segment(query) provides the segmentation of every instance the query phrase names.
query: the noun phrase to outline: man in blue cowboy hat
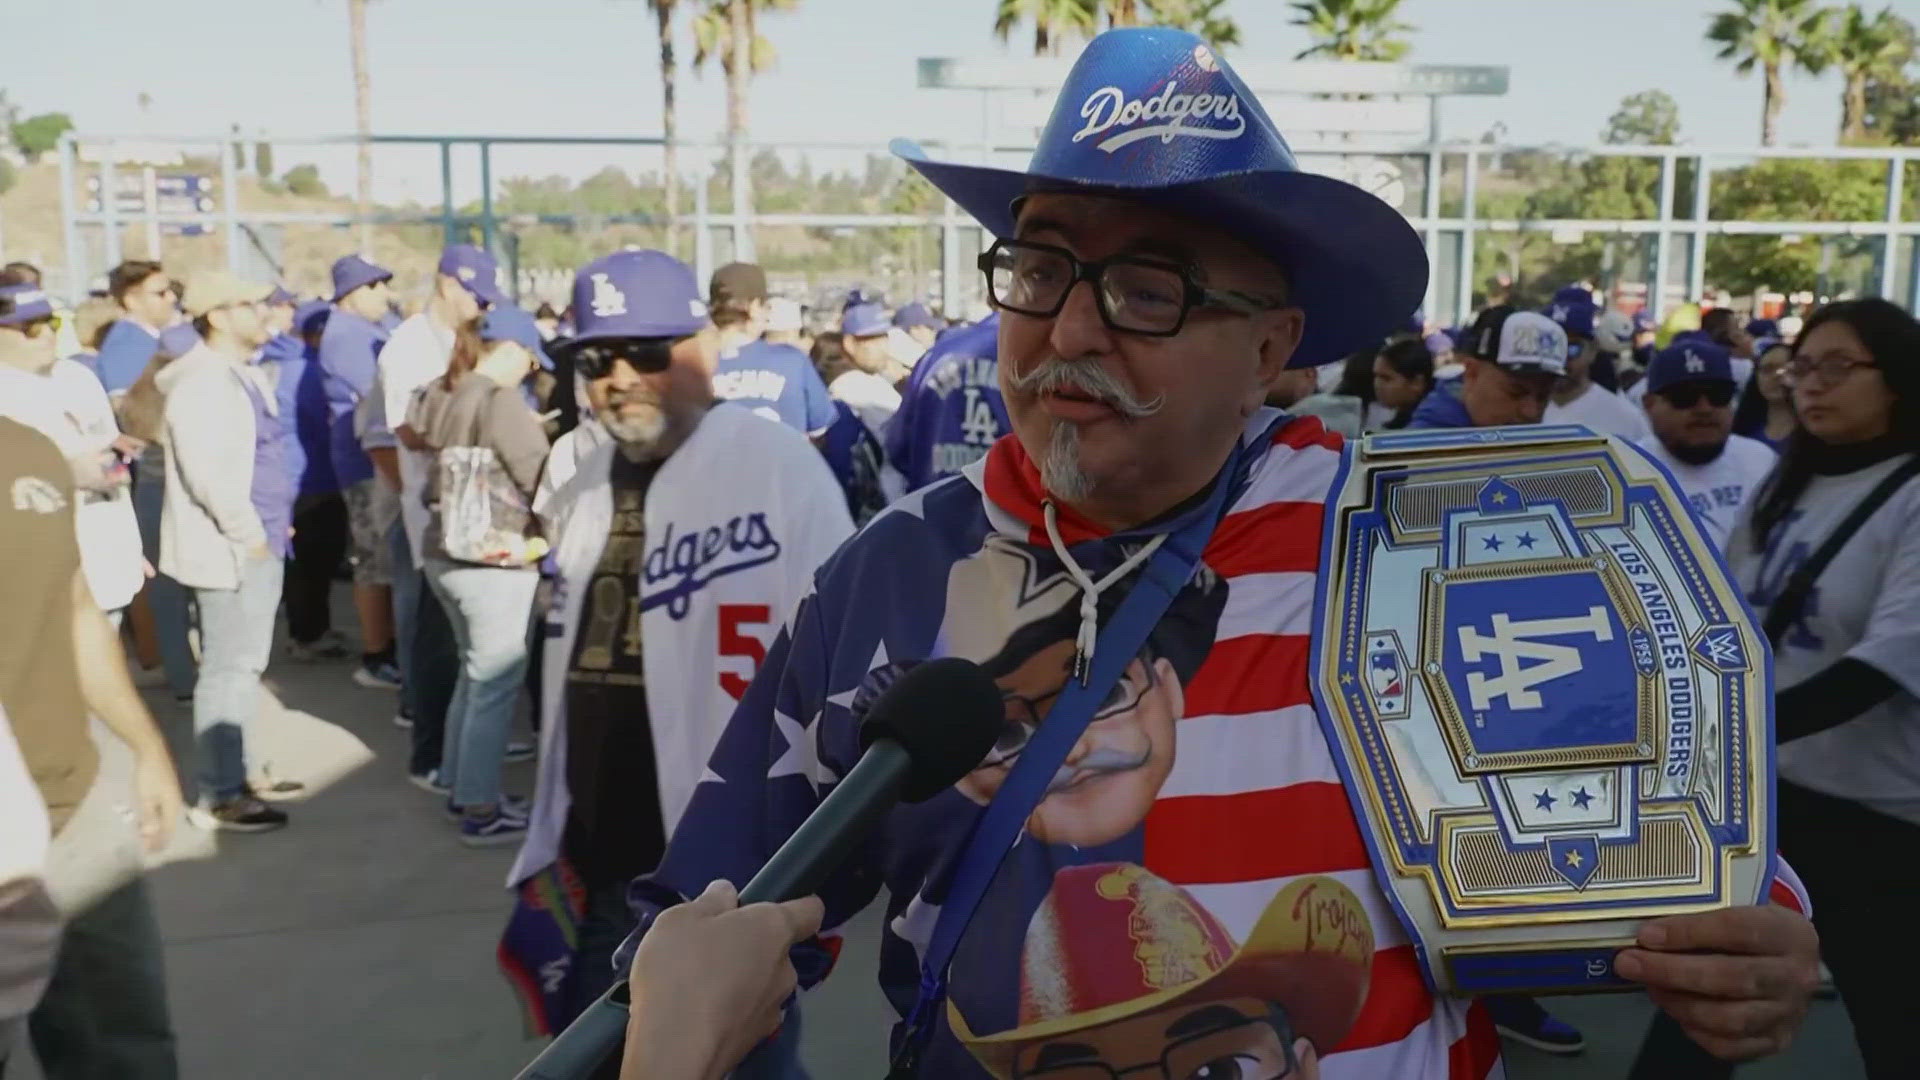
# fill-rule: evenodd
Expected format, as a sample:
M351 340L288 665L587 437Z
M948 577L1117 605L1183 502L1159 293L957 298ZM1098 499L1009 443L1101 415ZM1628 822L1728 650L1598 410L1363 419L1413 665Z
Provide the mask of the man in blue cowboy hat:
M1099 659L1102 594L1128 592L1172 537L1208 536L1198 557L1226 588L1221 617L1196 640L1196 675L1180 691L1170 765L1133 829L1083 844L1028 828L985 883L973 872L961 883L993 898L956 927L955 864L983 810L958 790L898 808L822 888L828 936L888 888L881 982L900 1015L916 1019L901 1070L941 1078L984 1075L954 1032L985 1038L1019 1028L1026 996L1072 992L1050 981L1016 990L1027 925L1059 875L1086 865L1125 861L1190 892L1233 935L1303 875L1339 875L1358 895L1374 943L1365 1021L1326 1050L1328 1074L1422 1080L1487 1075L1498 1067L1498 1044L1480 1008L1429 994L1380 889L1313 707L1307 673L1323 509L1341 466L1341 442L1311 417L1287 417L1263 403L1282 371L1332 362L1402 326L1426 289L1426 260L1417 234L1395 210L1354 186L1303 171L1246 84L1194 34L1159 28L1114 30L1094 38L1073 68L1027 170L932 161L909 143L894 149L996 238L979 263L1000 319L997 372L1012 431L962 474L906 495L824 564L738 704L657 870L629 892L642 923L722 877L745 883L861 757L856 705L897 664L948 654L1057 581L1081 596L1076 647L1051 653L1054 675L1113 667ZM1618 962L1699 1040L1726 1058L1754 1056L1782 1045L1797 1027L1815 971L1815 934L1800 915L1753 907L1657 921ZM1161 988L1180 986L1187 958L1145 948L1123 929L1084 950ZM1076 695L1088 725L1134 704L1124 682ZM1062 698L1000 685L1008 704L1043 727ZM1024 569L955 580L987 548L1020 550ZM1071 795L1077 767L1100 747L1075 745L1036 808ZM823 978L831 948L795 953L805 983ZM938 999L949 956L966 968ZM994 749L1006 761L1030 748L1015 738Z

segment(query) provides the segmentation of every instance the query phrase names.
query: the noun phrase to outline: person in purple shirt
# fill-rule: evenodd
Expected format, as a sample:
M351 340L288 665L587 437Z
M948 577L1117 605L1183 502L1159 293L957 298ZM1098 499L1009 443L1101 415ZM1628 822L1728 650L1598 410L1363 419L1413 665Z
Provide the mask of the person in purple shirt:
M159 262L144 260L127 260L115 267L108 277L109 294L124 314L112 324L101 343L95 362L96 372L110 395L124 392L134 384L150 362L158 346L160 332L177 321L178 314L173 283Z
M286 468L295 488L291 552L287 562L283 601L287 612L290 657L304 661L344 658L348 652L331 623L330 596L333 571L345 556L348 540L347 515L333 468L328 436L329 418L322 373L317 361L319 342L332 307L324 300L313 300L294 308L290 327L270 340L262 350L262 366L273 376Z
M816 438L835 422L836 414L825 385L808 356L793 346L762 340L769 309L768 285L763 269L751 263L731 263L714 272L709 284L709 314L720 335L720 352L713 380L715 398L734 402Z
M391 593L391 546L387 535L399 515L397 465L391 445L375 451L385 462L377 476L374 459L362 445L365 421L361 406L372 394L377 374L377 357L391 332L382 324L391 316L390 272L356 255L347 255L333 264L333 305L320 340L318 358L329 416L328 444L334 473L347 509L354 582L354 600L360 624L363 658L353 677L362 687L400 689L400 677L396 663Z
M886 460L903 475L908 492L955 473L985 454L994 441L1010 429L997 378L997 337L999 316L997 312L984 321L940 339L915 366L904 393L902 405L885 430Z

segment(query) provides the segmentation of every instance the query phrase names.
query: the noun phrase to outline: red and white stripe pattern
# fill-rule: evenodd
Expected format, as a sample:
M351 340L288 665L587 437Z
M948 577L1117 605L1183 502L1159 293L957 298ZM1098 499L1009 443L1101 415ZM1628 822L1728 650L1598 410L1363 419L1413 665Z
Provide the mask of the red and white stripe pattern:
M1341 440L1312 418L1295 418L1268 433L1272 414L1256 415L1246 437L1269 440L1243 492L1222 521L1204 553L1204 563L1226 580L1228 596L1213 649L1188 687L1173 770L1145 821L1145 868L1195 895L1241 940L1263 908L1293 877L1310 874L1332 875L1347 884L1370 912L1377 945L1368 997L1352 1030L1340 1045L1323 1054L1321 1074L1332 1079L1473 1080L1500 1076L1498 1039L1483 1009L1428 993L1412 947L1370 871L1370 859L1312 705L1308 673L1315 579L1319 570L1324 509L1340 465ZM1015 440L1002 440L977 474L993 526L1044 546L1039 478ZM1103 535L1103 530L1059 507L1059 528L1068 544Z

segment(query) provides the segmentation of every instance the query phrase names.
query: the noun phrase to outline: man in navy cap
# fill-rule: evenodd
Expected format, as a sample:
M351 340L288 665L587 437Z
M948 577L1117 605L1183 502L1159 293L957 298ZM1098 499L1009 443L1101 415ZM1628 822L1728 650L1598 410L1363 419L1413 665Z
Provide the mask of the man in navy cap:
M719 359L712 386L717 399L737 402L811 436L820 437L835 418L826 386L808 356L793 345L762 340L769 316L769 296L765 272L755 264L735 262L719 268L711 277L708 296L710 317L719 334Z
M1736 384L1729 352L1709 342L1689 342L1672 346L1656 355L1647 373L1644 406L1652 431L1638 443L1667 467L1715 546L1723 548L1737 518L1773 468L1778 455L1766 443L1732 433Z
M1461 345L1464 368L1459 377L1439 380L1415 409L1408 425L1409 429L1481 427L1539 423L1554 384L1565 374L1568 350L1566 333L1546 316L1499 306L1481 311Z
M440 665L415 663L415 655L444 656L452 644L437 637L448 624L442 613L422 610L438 603L422 575L425 557L422 539L429 518L424 497L433 456L420 436L405 423L411 397L431 380L446 373L458 329L474 324L488 308L509 304L497 260L486 250L466 243L445 247L437 266L433 291L422 310L398 325L378 356L378 384L381 410L393 438L399 496L399 520L387 536L392 577L396 655L402 683L398 719L413 724L413 752L409 773L417 785L436 792L442 786L433 774L441 758L445 708L453 691ZM423 631L433 636L423 643L415 639Z
M892 327L883 307L876 303L861 303L847 308L842 315L842 339L848 367L828 380L828 390L832 398L847 404L877 439L902 403L897 386L908 373L894 358L889 346L889 333Z
M361 631L363 656L352 677L360 686L398 690L402 680L395 661L392 604L392 557L388 531L398 516L398 474L391 447L376 452L387 461L386 476L376 475L374 459L361 443L366 424L363 406L374 389L378 371L377 358L391 334L384 324L391 311L391 272L357 255L347 255L333 263L333 308L323 332L318 356L329 406L329 441L332 464L348 510L354 600Z
M1543 312L1564 330L1569 345L1564 374L1555 384L1541 421L1551 424L1581 424L1602 435L1616 435L1632 441L1646 434L1645 419L1631 404L1592 380L1592 369L1599 353L1594 334L1598 310L1590 291L1579 285L1559 291Z
M597 423L610 437L591 448L569 480L543 497L539 510L554 548L555 600L547 618L541 701L543 754L531 825L511 879L530 884L506 937L508 964L529 974L515 984L545 990L533 1014L561 1024L613 982L612 951L634 925L623 899L626 883L654 865L732 710L782 623L809 586L811 573L853 530L826 468L804 433L738 403L715 403L711 385L718 343L690 268L660 251L623 251L589 263L575 277L576 336L554 346L586 381ZM560 939L533 931L555 918L539 886L565 864L589 891L572 954L555 950ZM732 303L738 270L715 292Z
M914 301L901 306L893 315L893 325L907 334L924 350L931 348L944 325L923 302Z
M903 1018L899 1074L958 1079L989 1075L958 1037L1004 1041L1031 1019L1033 997L1059 990L1021 978L1026 950L1141 959L1170 995L1214 937L1189 918L1179 928L1193 955L1145 957L1129 927L1167 918L1130 885L1142 872L1186 889L1230 937L1303 875L1337 875L1359 895L1376 951L1360 1024L1336 1045L1314 1045L1327 1075L1478 1079L1498 1070L1498 1044L1480 1008L1430 994L1382 891L1312 705L1308 673L1323 510L1342 467L1340 441L1311 417L1286 417L1263 403L1282 370L1334 362L1398 329L1426 290L1421 238L1397 211L1355 186L1303 171L1254 94L1207 44L1189 32L1119 29L1094 37L1075 64L1027 170L931 160L909 143L895 150L996 238L977 262L999 312L998 373L1012 431L963 474L905 496L824 565L737 708L657 869L631 891L643 919L723 878L747 881L861 757L860 712L910 664L935 655L987 658L1006 708L999 742L964 786L900 808L821 888L829 935L888 889L881 983ZM1662 920L1619 965L1654 988L1688 1032L1732 1056L1793 1030L1804 1007L1817 944L1804 917L1752 907ZM990 819L1099 826L1092 847L1027 831L957 877L954 865L1015 761L1039 747L1075 673L1083 729L1031 802L1004 806ZM1181 591L1185 581L1225 595L1217 619L1165 606L1140 653L1113 658L1100 612ZM1100 920L1033 919L1060 874L1118 862L1098 883ZM1540 367L1537 413L1566 359L1565 335L1542 315L1514 315L1534 325L1524 354L1516 325L1502 354ZM1262 1023L1263 1009L1195 1016L1170 1036L1187 1042ZM1019 1060L1015 1073L1057 1070L1088 1060L1057 1044L1064 1054ZM797 956L804 983L827 970L830 948ZM1158 1042L1126 1071L1164 1065ZM954 898L963 885L984 898L977 912Z

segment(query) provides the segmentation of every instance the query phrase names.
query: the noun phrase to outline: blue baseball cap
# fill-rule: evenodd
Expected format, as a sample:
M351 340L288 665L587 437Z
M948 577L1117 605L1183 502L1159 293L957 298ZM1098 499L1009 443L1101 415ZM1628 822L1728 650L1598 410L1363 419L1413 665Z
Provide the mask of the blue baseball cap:
M1756 317L1748 321L1745 327L1746 334L1754 338L1779 338L1779 329L1777 321L1772 319Z
M509 303L502 284L500 267L494 256L482 248L467 243L445 247L437 267L437 273L455 279L484 304L490 306Z
M1581 286L1569 286L1557 291L1551 301L1541 312L1561 326L1570 339L1577 337L1589 339L1593 338L1595 322L1598 310L1590 291Z
M1657 353L1649 363L1646 379L1648 393L1658 393L1675 384L1690 383L1721 383L1732 385L1737 382L1733 373L1730 352L1725 348L1709 340L1690 340L1683 343L1678 342Z
M853 307L865 304L880 304L884 302L883 296L877 291L866 285L855 285L847 294L843 303L843 311Z
M50 299L39 285L22 284L13 286L0 287L0 302L4 302L4 311L0 313L0 325L15 326L53 318L54 310Z
M587 342L611 339L679 338L697 333L708 325L708 309L691 268L672 256L657 250L624 250L598 259L581 268L575 278L571 302L577 330L569 340L549 346L550 351L560 356Z
M941 328L942 324L925 304L915 301L904 305L894 313L892 322L894 326L904 329L923 327L936 330Z
M1656 320L1651 312L1643 308L1632 315L1632 329L1634 334L1657 331L1658 327Z
M335 261L331 269L332 282L334 291L332 301L337 302L355 290L378 282L390 280L393 276L391 272L353 253Z
M858 338L885 335L893 327L882 307L875 303L866 303L847 308L843 314L841 331L844 336Z
M270 305L296 304L299 296L282 286L276 285L267 298L266 303Z
M513 303L503 303L489 308L479 321L478 334L482 341L512 341L521 345L532 353L544 369L551 371L554 365L545 348L545 343L533 316Z
M1425 295L1429 263L1420 236L1396 209L1352 184L1304 171L1251 90L1218 54L1195 34L1163 27L1115 29L1093 37L1070 72L1026 170L932 160L911 141L895 140L891 149L997 237L1013 236L1019 201L1034 191L1065 191L1114 196L1183 215L1231 234L1284 268L1293 301L1306 312L1304 336L1289 366L1306 367L1335 362L1401 328Z
M331 304L324 300L311 300L297 306L294 313L292 325L296 333L304 334L315 333L323 329L327 318L331 311Z

